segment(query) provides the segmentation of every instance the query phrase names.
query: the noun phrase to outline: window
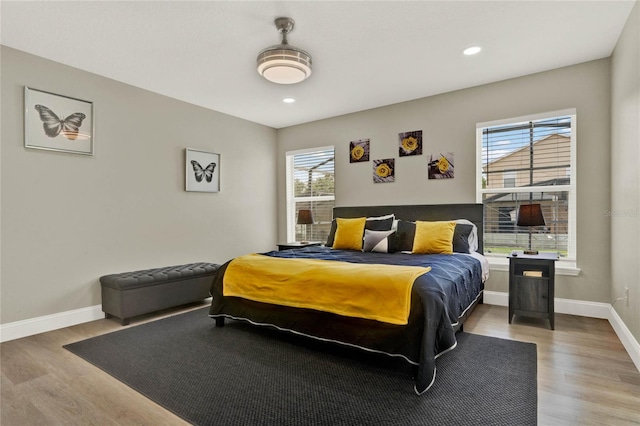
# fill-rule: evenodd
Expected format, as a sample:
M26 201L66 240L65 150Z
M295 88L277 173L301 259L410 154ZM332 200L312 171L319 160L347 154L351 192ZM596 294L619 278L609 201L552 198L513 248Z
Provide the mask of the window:
M484 203L484 251L487 256L495 255L502 256L514 250L532 249L542 251L558 252L562 259L575 263L576 242L575 231L576 182L575 177L576 139L575 132L576 110L558 112L477 125L478 167L477 201ZM540 204L545 218L545 226L530 229L516 225L518 207L523 204Z
M516 185L516 176L517 176L515 171L505 171L503 174L503 185L505 188L508 187L515 187Z
M324 147L307 150L286 152L286 172L287 210L287 241L326 241L330 230L335 199L334 186L335 179L334 174L335 163L334 158L334 147ZM314 224L302 225L296 223L299 210L311 210Z

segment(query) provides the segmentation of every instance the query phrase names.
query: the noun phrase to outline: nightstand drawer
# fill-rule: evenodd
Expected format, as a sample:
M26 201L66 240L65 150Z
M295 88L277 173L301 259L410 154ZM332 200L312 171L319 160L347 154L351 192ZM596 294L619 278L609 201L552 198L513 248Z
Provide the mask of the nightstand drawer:
M514 291L515 293L513 310L518 311L522 311L544 313L549 313L549 302L548 298L549 290L549 280L544 278L533 278L518 276L515 279L515 286Z

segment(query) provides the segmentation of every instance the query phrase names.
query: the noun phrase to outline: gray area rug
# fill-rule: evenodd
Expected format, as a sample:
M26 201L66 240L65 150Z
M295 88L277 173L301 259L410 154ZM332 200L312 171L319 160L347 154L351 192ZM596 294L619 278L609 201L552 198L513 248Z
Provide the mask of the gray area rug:
M421 397L414 393L410 366L406 362L388 357L250 325L244 322L227 320L225 328L217 328L204 308L67 345L68 349L189 422L198 425L533 425L537 423L537 356L535 344L500 339L459 332L457 348L438 358L436 383Z

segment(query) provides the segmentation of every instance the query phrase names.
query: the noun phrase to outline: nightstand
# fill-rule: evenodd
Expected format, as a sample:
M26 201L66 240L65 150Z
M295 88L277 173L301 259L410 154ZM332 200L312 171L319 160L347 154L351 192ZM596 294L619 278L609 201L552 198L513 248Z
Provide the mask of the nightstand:
M511 323L514 315L542 318L548 319L552 330L554 329L554 300L555 262L558 258L557 253L540 253L536 255L526 255L521 252L514 252L509 256L509 323Z
M278 244L278 250L297 249L306 247L319 246L320 246L324 243L320 242L287 242L289 243L282 244Z

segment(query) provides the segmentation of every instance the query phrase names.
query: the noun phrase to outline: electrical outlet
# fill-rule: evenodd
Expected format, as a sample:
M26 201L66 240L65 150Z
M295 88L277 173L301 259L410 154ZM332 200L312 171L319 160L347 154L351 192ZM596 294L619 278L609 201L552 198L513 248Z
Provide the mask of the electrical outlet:
M629 307L629 288L627 287L625 287L625 301L626 307Z

